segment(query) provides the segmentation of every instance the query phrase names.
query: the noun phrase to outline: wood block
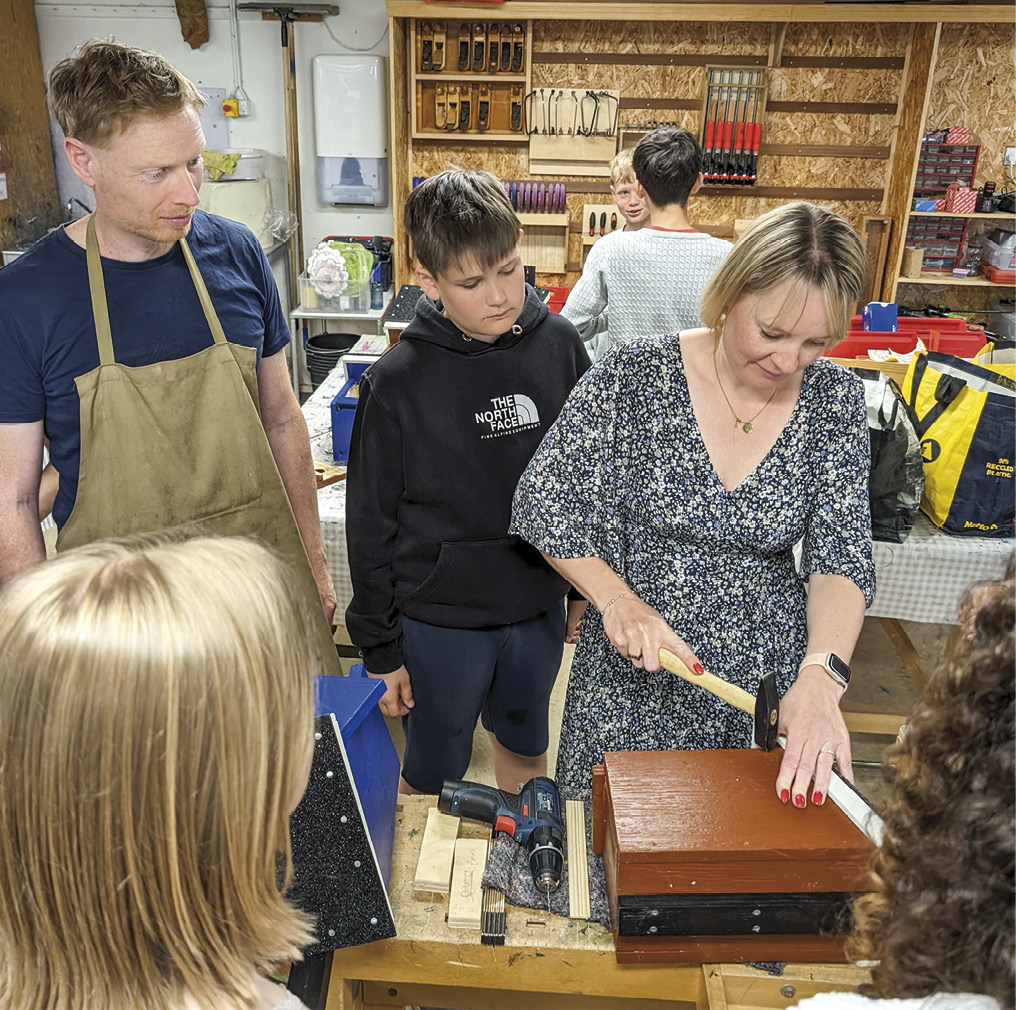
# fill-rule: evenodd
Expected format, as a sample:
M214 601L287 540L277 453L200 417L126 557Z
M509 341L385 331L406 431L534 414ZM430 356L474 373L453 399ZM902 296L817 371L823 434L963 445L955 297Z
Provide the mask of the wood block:
M325 487L338 482L344 480L347 472L345 467L328 464L317 460L313 460L316 488L319 490Z
M566 800L566 825L568 860L569 914L570 918L588 919L590 915L590 900L587 858L584 803L579 800Z
M427 821L414 880L414 889L448 894L451 879L456 840L461 819L441 813L435 806L428 810Z
M460 838L455 843L451 887L449 895L448 926L455 928L481 929L482 893L481 881L487 855L487 841L483 839Z
M846 962L843 937L823 935L775 935L771 936L720 936L686 937L672 936L650 937L615 937L616 960L620 963L703 963L715 961L740 963L765 961Z

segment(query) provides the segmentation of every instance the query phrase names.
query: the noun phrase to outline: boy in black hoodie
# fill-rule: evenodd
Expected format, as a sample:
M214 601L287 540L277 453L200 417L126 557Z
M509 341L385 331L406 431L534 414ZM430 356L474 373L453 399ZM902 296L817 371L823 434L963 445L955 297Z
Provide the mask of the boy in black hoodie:
M552 315L523 279L520 224L498 180L490 173L454 170L426 179L407 200L404 222L419 264L415 274L425 294L398 344L372 365L362 379L351 440L347 484L346 533L354 595L345 622L369 674L384 679L388 688L379 706L387 716L405 716L406 744L400 788L405 792L439 793L444 778L461 778L469 763L477 715L492 736L497 785L512 792L530 776L546 774L549 696L561 661L565 628L564 599L568 586L529 544L507 533L516 483L589 360L575 328L560 316Z

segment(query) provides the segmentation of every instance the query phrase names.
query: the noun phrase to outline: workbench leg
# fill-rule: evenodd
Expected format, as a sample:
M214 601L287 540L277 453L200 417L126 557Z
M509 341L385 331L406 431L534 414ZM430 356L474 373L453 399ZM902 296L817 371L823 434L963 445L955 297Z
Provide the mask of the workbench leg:
M331 980L325 1010L363 1010L363 983L359 980L342 979L336 978Z
M727 1010L727 1002L721 964L702 964L703 979L705 985L708 1010Z
M921 659L911 640L897 618L880 617L879 621L903 663L906 670L922 694L929 680L929 675L922 664Z

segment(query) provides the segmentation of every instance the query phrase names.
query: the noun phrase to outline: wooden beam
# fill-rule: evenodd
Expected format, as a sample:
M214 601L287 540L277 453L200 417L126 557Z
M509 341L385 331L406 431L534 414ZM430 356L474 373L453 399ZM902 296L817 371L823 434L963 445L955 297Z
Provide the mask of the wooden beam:
M680 3L622 2L615 0L566 0L560 3L547 0L507 0L496 7L497 17L508 20L579 20L673 22L695 21L704 22L742 21L747 22L878 23L974 23L1011 24L1015 17L1012 9L995 3L841 3L711 3L707 0ZM434 18L435 6L426 0L385 0L389 17ZM475 4L441 3L440 15L445 18L476 20L478 8Z
M62 218L58 197L34 7L31 0L0 0L0 68L0 145L0 171L6 173L7 197L0 201L0 246L5 249L41 238L49 228L58 225Z
M791 101L771 101L767 101L766 110L772 112L797 112L831 114L893 115L897 113L897 105L893 103L857 103L835 102Z
M894 301L906 234L907 213L912 197L921 145L941 31L941 24L914 24L908 46L898 105L898 112L891 145L892 153L887 168L884 197L881 214L890 218L892 222L881 301Z
M391 109L391 139L390 158L392 185L392 206L394 217L394 289L397 293L401 285L414 282L407 237L402 229L402 213L411 188L411 180L406 176L412 161L412 143L410 123L410 84L408 70L410 58L407 45L408 24L404 21L389 17L390 58L388 62L389 72L389 98Z
M767 57L763 55L728 55L708 53L679 54L657 53L620 53L604 52L590 53L574 51L555 52L538 51L533 53L533 62L541 64L590 65L596 64L615 65L709 66L743 66L748 67L765 66Z
M770 27L770 41L768 49L768 60L767 65L770 69L782 66L783 56L783 49L787 32L789 26L786 22L773 24Z

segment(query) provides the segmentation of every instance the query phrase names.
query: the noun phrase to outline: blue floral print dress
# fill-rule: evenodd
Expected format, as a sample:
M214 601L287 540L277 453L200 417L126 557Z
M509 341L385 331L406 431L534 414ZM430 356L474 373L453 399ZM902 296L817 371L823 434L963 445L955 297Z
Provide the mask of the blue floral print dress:
M794 681L807 644L805 583L812 573L839 574L857 583L870 605L874 592L868 496L869 440L862 383L843 367L821 358L805 369L799 401L772 450L736 489L727 492L712 466L691 405L678 335L632 341L601 361L581 379L521 479L515 495L512 529L551 557L600 557L644 600L659 611L708 669L755 694L761 674L773 670L782 696ZM600 614L590 605L584 615L566 697L557 769L558 783L567 794L589 793L592 766L613 750L735 748L751 745L752 718L667 672L646 673L618 654L604 633ZM793 548L803 540L799 573L795 565Z

